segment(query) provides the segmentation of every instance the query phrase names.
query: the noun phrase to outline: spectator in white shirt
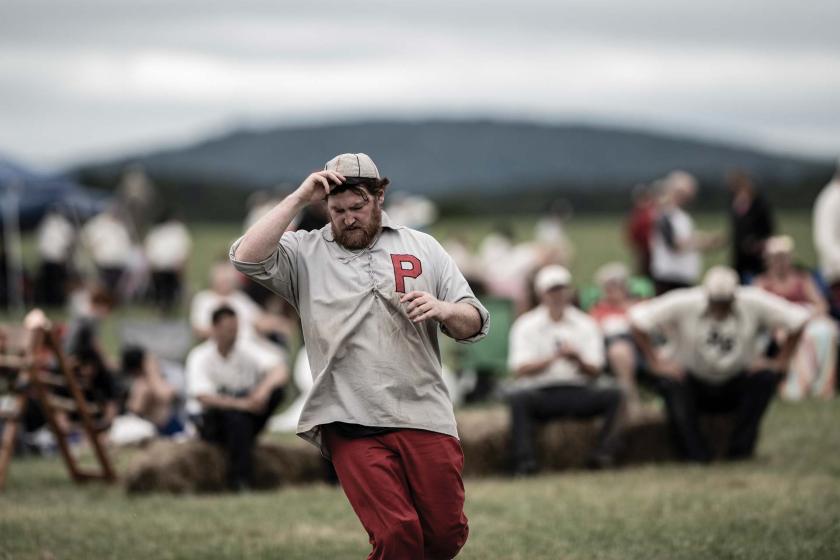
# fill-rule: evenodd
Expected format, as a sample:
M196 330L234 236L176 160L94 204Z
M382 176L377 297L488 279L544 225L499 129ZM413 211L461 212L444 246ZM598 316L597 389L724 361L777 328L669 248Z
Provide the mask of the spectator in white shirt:
M151 273L152 287L155 303L165 311L170 311L180 297L182 291L184 273L192 246L192 240L189 232L185 224L166 211L151 229L145 239L145 254Z
M76 229L64 213L59 208L53 208L43 219L38 226L37 237L37 246L40 259L39 284L39 300L48 306L62 306L66 303L67 288L70 272L70 265L76 238Z
M674 171L664 179L661 186L662 193L658 211L651 237L651 273L656 286L656 293L660 295L674 289L695 285L700 277L702 262L701 252L721 247L724 241L720 236L696 231L693 220L685 209L695 198L697 190L697 180L689 174L681 171Z
M111 207L88 221L82 229L82 239L88 249L99 274L99 280L116 300L120 292L120 284L133 252L133 248L130 234L123 220L119 217L117 207Z
M761 419L789 365L790 358L810 314L805 309L755 287L738 287L738 275L729 267L714 267L707 274L701 287L679 290L636 305L629 312L636 339L663 394L673 434L684 457L693 462L709 462L714 456L699 427L699 413L704 412L731 412L735 414L735 425L726 453L728 459L745 459L754 455ZM778 328L785 329L790 334L779 352L772 358L765 356L761 332ZM651 341L652 331L663 331L673 347L673 357L655 350Z
M237 337L238 320L232 308L223 305L212 313L212 337L192 350L188 356L186 365L188 410L195 420L202 439L223 446L229 458L228 483L232 490L243 490L252 484L252 450L257 438L275 409L282 400L288 375L285 365L281 361L270 368L264 367L255 359L247 342L240 341Z
M535 289L542 302L539 306L519 317L513 324L510 335L509 367L516 377L507 397L511 407L511 424L514 470L517 475L529 475L537 470L533 430L535 423L559 417L584 417L603 416L604 420L595 450L588 460L588 465L597 468L613 464L617 448L619 423L624 401L622 391L617 388L596 387L591 382L600 375L605 363L603 340L595 320L569 304L571 293L571 275L563 266L549 265L539 271L535 280Z
M820 270L824 280L830 288L830 302L832 309L832 314L840 320L840 160L838 160L838 167L834 176L821 192L815 202L813 218L813 230L814 242L819 261Z

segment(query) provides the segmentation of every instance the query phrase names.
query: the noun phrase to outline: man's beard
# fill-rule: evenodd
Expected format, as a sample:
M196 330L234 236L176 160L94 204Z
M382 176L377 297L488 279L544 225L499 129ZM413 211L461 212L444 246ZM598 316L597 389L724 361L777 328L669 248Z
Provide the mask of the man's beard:
M350 229L338 230L335 223L331 221L331 226L334 238L343 247L350 250L358 250L368 247L373 241L379 232L381 225L381 208L374 202L375 206L372 210L371 222L365 227L357 225Z

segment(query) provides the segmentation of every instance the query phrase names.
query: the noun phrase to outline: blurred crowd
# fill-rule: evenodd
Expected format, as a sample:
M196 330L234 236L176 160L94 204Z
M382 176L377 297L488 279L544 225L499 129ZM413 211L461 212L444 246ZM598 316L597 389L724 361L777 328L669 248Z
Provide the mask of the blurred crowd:
M697 421L704 412L730 412L737 418L726 456L736 460L753 454L762 415L776 393L787 399L831 398L835 395L840 293L840 171L815 202L813 230L819 268L801 267L793 238L779 229L772 207L747 172L729 173L728 233L698 230L690 211L699 190L698 181L685 171L674 171L648 185L636 185L623 229L628 253L624 262L602 262L593 278L573 278L570 270L591 256L577 253L565 229L573 209L559 200L525 233L500 223L481 239L451 235L443 243L480 299L501 302L507 311L491 319L506 360L502 371L475 371L456 357L447 360L446 379L455 404L497 398L511 407L512 465L519 475L537 471L533 426L556 417L601 417L604 421L588 464L597 468L613 465L621 453L623 428L652 409L665 409L678 451L688 460L706 462L713 457ZM38 270L31 284L31 296L39 305L68 308L63 345L90 401L95 402L102 437L121 445L155 437L199 437L225 447L231 459L231 488L248 484L251 448L263 429L294 431L302 401L312 382L294 310L279 297L240 275L225 258L212 264L205 289L191 295L185 287L185 271L193 250L190 231L175 213L158 210L153 187L139 168L127 171L111 207L82 224L58 207L46 215L37 231ZM158 307L164 314L149 319L144 342L124 340L118 357L106 351L101 327L115 309L128 302ZM392 221L423 230L435 223L438 209L425 198L393 194L385 207ZM28 446L50 447L42 410L34 400L25 420ZM294 221L293 228L312 231L330 223L325 205L311 205ZM250 200L245 229L279 201L283 188L274 193L256 193ZM703 254L729 247L730 267L713 267L704 277ZM166 346L178 338L166 329L179 322L189 323L186 347L174 352ZM71 433L74 417L65 414L61 423Z

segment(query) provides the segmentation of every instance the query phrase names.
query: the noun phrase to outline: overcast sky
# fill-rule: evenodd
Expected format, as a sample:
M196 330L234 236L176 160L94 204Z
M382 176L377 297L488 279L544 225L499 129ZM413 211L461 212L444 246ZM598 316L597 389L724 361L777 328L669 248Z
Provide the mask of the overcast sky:
M786 152L833 158L840 154L840 0L559 0L363 2L308 0L304 2L180 0L0 0L0 154L52 169L84 160L181 144L242 125L257 127L356 119L473 116L627 125L735 141Z

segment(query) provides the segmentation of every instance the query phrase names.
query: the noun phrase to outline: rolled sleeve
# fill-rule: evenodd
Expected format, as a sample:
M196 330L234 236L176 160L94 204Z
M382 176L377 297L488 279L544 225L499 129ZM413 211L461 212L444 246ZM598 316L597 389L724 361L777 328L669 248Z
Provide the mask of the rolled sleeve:
M238 260L236 256L236 252L243 239L242 236L234 242L230 249L229 258L235 268L250 278L297 306L296 289L296 251L299 241L296 235L291 231L282 236L274 252L265 259L258 262L249 262Z
M471 343L479 341L486 336L489 331L490 321L489 311L474 297L466 297L454 303L466 303L472 306L478 311L481 322L481 326L479 330L475 335L462 339L458 339L451 336L451 335L442 323L440 325L441 331L455 340L460 343Z

